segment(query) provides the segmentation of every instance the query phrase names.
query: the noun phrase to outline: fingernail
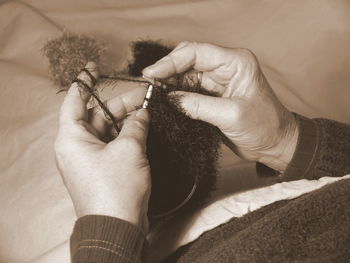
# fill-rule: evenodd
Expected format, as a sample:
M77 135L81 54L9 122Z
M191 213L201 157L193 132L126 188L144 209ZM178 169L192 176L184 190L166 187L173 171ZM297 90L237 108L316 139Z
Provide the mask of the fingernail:
M154 70L155 66L154 65L150 65L152 66L149 66L143 69L142 73L144 78L148 80L149 79L153 79Z
M136 113L136 117L139 117L144 118L145 114L147 114L147 109L141 108L143 109L139 109Z
M160 73L158 72L162 69L167 69L169 66L168 58L167 60L166 57L159 60L154 64L149 66L144 69L143 68L142 74L147 77L152 78L161 77L159 76L155 76L155 74Z
M85 64L85 68L91 71L91 70L95 70L97 68L97 64L96 63L92 61L88 61L86 65Z

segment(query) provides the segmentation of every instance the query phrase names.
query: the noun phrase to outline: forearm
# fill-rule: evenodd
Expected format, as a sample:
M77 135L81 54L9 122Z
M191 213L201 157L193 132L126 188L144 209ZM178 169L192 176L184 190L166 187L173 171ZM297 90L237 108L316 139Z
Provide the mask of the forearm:
M71 237L71 242L70 246L71 252L71 263L93 262L108 263L141 262L141 256L145 241L144 235L139 228L132 224L123 220L113 217L98 215L88 215L78 219L75 225L73 233Z

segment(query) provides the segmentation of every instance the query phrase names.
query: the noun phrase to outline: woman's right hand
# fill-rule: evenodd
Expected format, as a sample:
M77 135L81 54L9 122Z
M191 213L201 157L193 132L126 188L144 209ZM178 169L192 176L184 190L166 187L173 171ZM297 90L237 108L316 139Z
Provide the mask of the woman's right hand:
M203 88L218 93L218 97L209 96L193 93L180 91L174 92L181 96L180 103L184 110L191 118L205 121L218 127L227 137L234 152L244 159L260 162L276 170L283 172L286 168L292 157L295 150L298 136L298 128L294 115L283 106L274 93L262 72L256 57L252 52L246 49L226 48L204 43L194 43L182 42L171 53L152 65L143 70L144 76L148 78L164 78L193 69L203 72L201 81Z

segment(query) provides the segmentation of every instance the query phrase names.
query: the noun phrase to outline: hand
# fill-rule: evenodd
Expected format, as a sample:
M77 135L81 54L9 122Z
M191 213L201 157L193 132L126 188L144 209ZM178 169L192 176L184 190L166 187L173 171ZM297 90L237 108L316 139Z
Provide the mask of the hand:
M231 149L240 156L248 160L261 162L279 171L284 171L290 161L295 150L298 134L298 130L295 118L280 102L272 90L261 70L254 54L246 49L239 49L225 48L209 44L182 42L171 53L154 64L144 69L143 73L146 78L166 78L176 73L181 73L193 69L203 72L202 77L202 88L218 93L218 97L207 96L186 92L174 92L181 96L181 105L190 117L208 122L218 127L227 137Z
M150 170L146 154L146 139L148 130L149 116L147 110L142 109L135 112L125 119L119 135L116 139L106 143L100 139L108 132L107 130L111 125L102 112L95 109L88 111L86 105L89 99L87 92L80 88L77 83L73 83L68 91L61 108L59 118L59 129L55 144L55 148L57 165L71 197L78 217L90 214L99 214L117 217L130 222L138 226L146 232L148 227L147 215L148 201L150 193ZM142 103L145 93L145 88L138 88L119 96L108 103L109 109L119 121L128 113L133 111ZM89 62L86 67L96 79L98 76L95 63ZM78 77L91 86L91 80L83 71Z

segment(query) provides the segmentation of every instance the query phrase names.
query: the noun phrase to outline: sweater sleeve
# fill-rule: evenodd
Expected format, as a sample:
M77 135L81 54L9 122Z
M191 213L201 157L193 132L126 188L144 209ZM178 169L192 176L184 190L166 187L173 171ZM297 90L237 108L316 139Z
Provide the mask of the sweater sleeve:
M282 180L286 181L302 179L317 179L326 176L334 177L346 175L350 173L350 125L326 119L310 119L296 114L299 130L299 135L296 149L291 161L283 175L280 175Z
M120 219L112 217L99 215L88 215L78 219L75 224L70 244L71 256L71 263L85 263L89 262L110 263L139 262L141 261L141 255L145 239L143 234L140 229L130 223Z

